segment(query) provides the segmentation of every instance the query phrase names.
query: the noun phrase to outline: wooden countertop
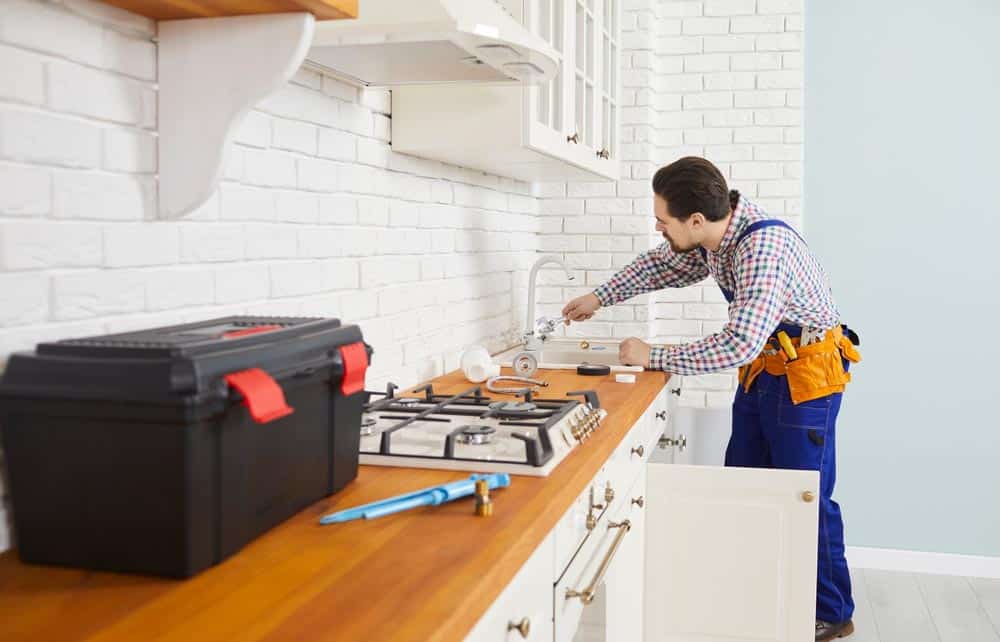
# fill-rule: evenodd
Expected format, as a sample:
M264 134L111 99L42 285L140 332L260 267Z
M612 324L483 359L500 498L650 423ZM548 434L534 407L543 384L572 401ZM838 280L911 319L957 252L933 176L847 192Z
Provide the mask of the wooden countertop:
M157 20L165 20L293 12L312 12L317 20L325 20L358 18L358 0L157 0L100 0L103 2Z
M546 371L543 376L551 384L540 397L561 398L568 390L596 389L609 415L593 437L572 451L546 479L513 475L511 487L493 492L496 513L490 518L474 517L472 498L375 519L320 527L318 519L321 514L464 477L469 473L369 466L361 466L357 479L340 492L317 503L250 543L238 554L186 581L20 564L12 550L0 555L0 638L6 642L145 641L210 642L215 641L344 640L372 642L412 640L448 642L461 641L577 497L666 382L664 372L638 372L636 384L615 384L613 376L581 377L570 371ZM435 392L458 393L471 385L457 372L434 379Z

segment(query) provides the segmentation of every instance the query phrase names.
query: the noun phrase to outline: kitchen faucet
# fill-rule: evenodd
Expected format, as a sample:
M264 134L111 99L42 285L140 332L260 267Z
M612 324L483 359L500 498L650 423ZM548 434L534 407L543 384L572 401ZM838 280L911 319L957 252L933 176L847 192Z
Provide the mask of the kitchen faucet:
M574 280L574 276L569 271L562 259L555 255L549 255L541 256L534 264L529 272L528 297L524 338L526 350L538 350L549 334L555 331L555 326L559 319L535 319L535 303L536 297L535 293L537 273L542 266L552 263L562 267L566 274L568 280Z

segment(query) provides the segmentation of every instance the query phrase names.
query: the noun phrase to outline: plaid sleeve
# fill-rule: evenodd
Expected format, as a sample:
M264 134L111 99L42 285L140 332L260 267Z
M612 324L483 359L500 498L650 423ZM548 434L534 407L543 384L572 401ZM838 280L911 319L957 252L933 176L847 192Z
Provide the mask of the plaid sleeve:
M709 274L707 265L698 252L694 251L682 253L674 252L668 242L664 243L642 254L594 291L603 308L648 292L668 287L683 287L697 283L706 278Z
M751 234L737 249L734 259L735 299L730 305L730 321L721 331L696 342L675 347L652 349L650 357L651 368L683 375L705 374L725 370L748 363L761 352L767 340L781 321L791 293L792 272L786 259L788 245L795 242L790 231L783 228L770 227Z

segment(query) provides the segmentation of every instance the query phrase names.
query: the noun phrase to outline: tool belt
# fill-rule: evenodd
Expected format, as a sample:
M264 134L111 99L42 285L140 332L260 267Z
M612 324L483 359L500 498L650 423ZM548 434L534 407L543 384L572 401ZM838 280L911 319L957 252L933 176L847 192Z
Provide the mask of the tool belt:
M755 360L739 368L739 380L745 392L749 391L757 377L764 371L776 377L787 376L791 401L796 405L801 403L844 391L846 385L851 379L850 373L845 370L843 359L854 363L861 362L861 355L848 337L844 335L842 327L838 326L826 332L822 340L801 347L799 337L790 339L796 348L797 358L793 359L782 349L777 339L773 337L767 343L763 351Z

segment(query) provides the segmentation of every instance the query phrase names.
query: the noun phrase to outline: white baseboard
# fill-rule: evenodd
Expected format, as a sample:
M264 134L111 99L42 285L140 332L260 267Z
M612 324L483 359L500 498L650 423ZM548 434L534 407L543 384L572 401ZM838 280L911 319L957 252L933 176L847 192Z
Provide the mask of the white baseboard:
M1000 579L1000 557L977 556L863 547L847 547L846 554L849 566L860 568L969 577L995 578Z

